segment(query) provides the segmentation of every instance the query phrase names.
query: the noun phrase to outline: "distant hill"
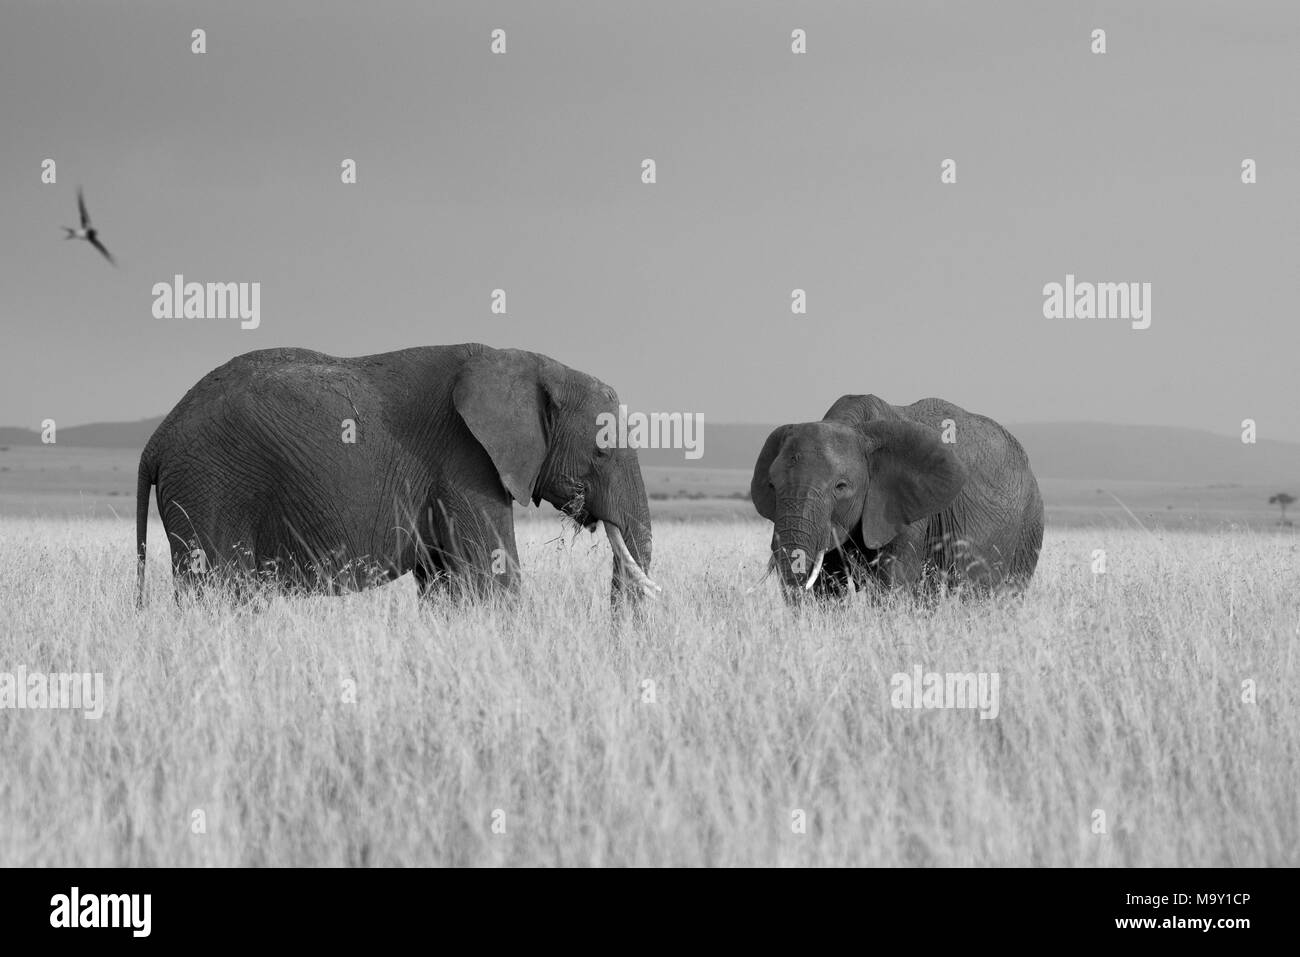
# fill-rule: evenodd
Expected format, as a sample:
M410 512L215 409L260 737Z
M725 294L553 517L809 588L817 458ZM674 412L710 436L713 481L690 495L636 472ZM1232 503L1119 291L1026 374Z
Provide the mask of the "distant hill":
M1046 478L1131 480L1205 484L1212 483L1258 484L1278 481L1300 487L1300 444L1265 440L1247 446L1238 439L1195 429L1157 426L1130 426L1095 423L1038 423L1007 426L1025 448L1036 475ZM702 458L687 461L678 450L642 450L641 462L646 466L725 468L750 470L773 426L739 425L715 425L705 422Z
M1175 482L1258 484L1270 481L1300 485L1300 444L1259 439L1255 444L1243 444L1239 438L1192 429L1155 426L1126 426L1095 423L1057 423L1008 426L1025 447L1036 474L1057 478L1093 478Z
M756 457L775 426L746 424L712 424L706 420L703 428L702 457L691 460L685 459L683 450L645 449L639 451L639 460L643 466L672 468L691 467L714 469L738 469L752 470Z
M1044 478L1129 480L1186 483L1290 484L1300 490L1300 444L1260 439L1255 445L1244 445L1239 439L1199 430L1160 426L1135 426L1075 422L1023 424L1008 426L1025 447L1036 474ZM680 450L642 450L641 461L647 467L752 470L755 458L774 426L745 424L714 424L705 422L702 458L688 461ZM158 417L128 423L98 423L60 428L57 434L59 446L141 449L162 419ZM40 445L39 431L0 426L0 446Z
M160 416L133 422L94 423L78 426L58 426L56 434L57 445L64 446L106 448L142 449L164 417ZM40 431L11 427L0 427L0 445L23 446L41 444Z

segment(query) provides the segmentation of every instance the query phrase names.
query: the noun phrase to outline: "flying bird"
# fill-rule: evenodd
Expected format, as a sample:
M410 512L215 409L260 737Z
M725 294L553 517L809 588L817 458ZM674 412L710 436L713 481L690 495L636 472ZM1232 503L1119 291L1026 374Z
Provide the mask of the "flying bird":
M78 201L80 216L80 228L76 229L67 227L63 227L66 233L65 239L85 239L101 253L112 265L116 265L112 256L98 239L97 231L91 224L84 200L81 188L78 187Z

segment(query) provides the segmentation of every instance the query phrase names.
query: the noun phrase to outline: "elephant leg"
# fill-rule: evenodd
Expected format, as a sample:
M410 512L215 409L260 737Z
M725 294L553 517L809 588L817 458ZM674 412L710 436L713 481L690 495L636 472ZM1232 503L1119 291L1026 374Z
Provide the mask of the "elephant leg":
M926 582L930 593L937 594L942 587L953 589L963 598L975 598L987 596L1007 578L1011 555L1003 551L997 536L988 531L960 526L949 515L941 514L935 518L927 533L931 569Z
M847 543L845 547L829 550L824 556L821 572L812 590L812 594L819 599L843 599L853 594L848 582L852 576L851 568L852 562L850 551L852 545ZM854 589L858 585L855 578Z
M976 597L988 593L998 574L998 560L971 545L967 535L942 516L928 525L915 525L907 527L890 546L894 559L891 569L895 583L908 587L918 598L935 602L946 589L955 589L958 595L965 598Z
M197 601L202 598L209 578L210 570L210 555L194 540L187 542L172 538L171 553L174 591L173 596L175 601L179 606L186 599Z
M959 560L958 572L956 577L961 586L961 593L967 597L985 597L1006 580L1009 568L1006 556L1002 555L995 546L985 549L975 549L968 546L958 548Z
M437 557L431 549L421 556L413 571L419 594L422 599L451 594L450 576L445 566Z
M421 595L441 590L471 598L479 598L517 591L520 583L519 562L510 503L494 502L485 507L462 496L445 496L432 503L429 509L429 519L427 556L417 563L417 583L421 584Z
M895 586L904 588L916 585L924 576L924 562L920 560L918 552L911 542L893 543L885 549L869 549L855 538L850 538L837 550L827 553L823 568L823 576L826 580L825 590L821 590L821 581L815 590L818 594L833 597L851 597L862 594L869 601L878 602L884 599Z
M193 504L187 509L179 505L169 510L163 521L171 553L175 598L179 602L185 595L199 600L206 592L228 591L237 599L243 599L257 582L257 563L255 555L255 535L251 525L221 518L238 512L236 508L225 503L211 506L201 501L201 497L191 493L192 498L200 500L200 504Z
M879 580L889 588L915 589L923 584L929 559L927 552L924 528L916 525L910 525L904 527L895 538L879 551L876 564Z
M1012 586L1021 590L1028 584L1034 573L1042 547L1044 530L1042 514L1042 503L1035 483L1032 495L1024 510L1020 527L1018 545L1012 562L1011 581Z

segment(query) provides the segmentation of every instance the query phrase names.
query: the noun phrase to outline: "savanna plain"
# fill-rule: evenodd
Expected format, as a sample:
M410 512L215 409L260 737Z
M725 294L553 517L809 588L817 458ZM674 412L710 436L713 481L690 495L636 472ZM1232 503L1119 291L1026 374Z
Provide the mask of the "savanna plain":
M739 517L657 523L653 572L664 594L639 620L614 618L608 604L609 550L605 541L539 516L518 524L525 585L516 600L476 606L419 601L410 578L346 597L290 597L231 608L216 596L175 603L162 526L151 528L147 607L134 609L133 527L123 519L10 515L0 518L2 670L103 672L108 704L98 721L74 711L0 710L0 865L944 865L1163 866L1300 864L1299 537L1286 527L1160 528L1130 516L1092 526L1050 523L1037 576L1024 596L920 605L906 600L790 610L772 578L760 584L771 527ZM922 671L998 674L998 715L892 707L891 677Z

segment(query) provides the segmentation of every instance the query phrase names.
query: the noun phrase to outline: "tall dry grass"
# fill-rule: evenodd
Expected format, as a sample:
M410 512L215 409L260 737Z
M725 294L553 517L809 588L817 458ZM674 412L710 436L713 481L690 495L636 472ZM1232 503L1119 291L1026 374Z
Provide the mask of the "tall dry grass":
M609 552L603 538L566 536L546 521L520 527L526 586L517 602L468 608L419 602L409 580L349 597L276 600L265 610L173 602L161 529L152 532L148 608L134 611L132 529L125 523L0 519L0 670L104 671L109 701L102 720L60 711L0 710L0 865L1247 865L1300 863L1299 555L1294 534L1049 531L1037 579L1024 598L918 608L907 602L791 612L770 582L746 595L764 567L767 533L761 524L660 525L654 571L666 594L643 622L613 626L607 603ZM890 706L890 676L919 666L935 672L997 672L1001 713L987 721L970 711L898 711ZM1093 549L1106 550L1107 574L1092 574ZM1256 703L1242 702L1245 680L1256 684ZM805 834L791 827L796 809L806 816ZM1105 833L1094 833L1095 811L1105 812Z

